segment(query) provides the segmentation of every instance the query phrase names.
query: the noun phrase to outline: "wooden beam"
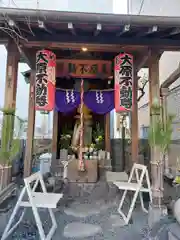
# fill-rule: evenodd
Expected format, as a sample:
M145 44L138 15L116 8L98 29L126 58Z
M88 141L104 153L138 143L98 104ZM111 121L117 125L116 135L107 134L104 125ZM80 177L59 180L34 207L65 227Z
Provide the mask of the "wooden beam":
M142 67L143 69L143 67L148 65L148 62L151 56L151 51L149 48L147 52L146 50L142 55L138 57L138 59L135 63L135 70L138 72ZM156 49L156 53L158 54L159 52L159 58L163 53L164 51L162 50Z
M110 113L107 113L105 116L105 149L108 153L109 152L111 151L110 146Z
M132 164L134 163L138 163L139 161L139 142L138 125L138 101L137 103L138 86L137 73L134 69L133 89L133 93L132 98L133 104L132 108L131 123L131 131L132 141L131 145L132 157Z
M32 165L33 145L34 135L35 117L35 70L31 70L31 77L29 89L29 98L28 117L28 121L27 134L27 138L25 154L24 165L24 177L28 177L31 173Z
M178 27L177 29L176 27L174 28L169 32L163 35L162 37L165 38L172 37L180 34L180 28Z
M7 57L6 76L5 88L4 107L6 109L16 109L16 104L17 86L17 82L18 66L19 58L20 58L18 50L15 44L12 40L9 40L7 47ZM6 113L3 117L3 123L1 136L4 136L6 133L6 128L3 126L6 126L6 122L8 121ZM10 143L13 137L14 121L15 120L13 117L11 124L11 136L9 136ZM7 143L5 138L1 137L2 141L1 142L1 146L4 146L6 149L7 147Z
M151 57L149 63L149 98L150 118L150 123L152 127L158 122L160 117L160 113L158 114L155 112L151 112L151 108L155 100L160 106L160 99L159 78L159 61L160 57L155 50L151 50ZM151 160L150 158L151 166L151 170L152 190L153 206L161 206L163 197L163 164L161 161L161 151L159 147L157 146L151 146ZM156 161L160 161L159 165Z
M68 28L74 36L75 34L76 36L76 32L74 26L70 21L68 24Z
M177 69L169 75L169 77L161 84L161 88L167 88L173 83L180 77L180 62L179 65Z
M129 32L131 27L130 24L127 24L126 26L125 24L121 32L117 33L116 36L118 37L124 35Z
M94 33L94 36L98 36L102 29L102 25L101 24L97 24L96 29Z
M56 169L57 165L56 166L57 162L56 164L57 151L58 137L58 113L54 108L53 121L53 129L52 144L52 158L51 165L52 171Z
M69 48L73 51L81 50L82 46L82 44L80 43L75 43L61 42L63 43L57 42L39 42L33 41L31 42L24 42L22 45L26 48L32 50L32 48L48 48L57 50L61 49L68 50ZM122 45L118 44L98 44L84 43L83 46L87 48L89 52L105 52L118 53L118 49L122 49ZM127 49L128 53L130 50L131 52L136 51L142 51L147 49L147 47L143 46L123 46L123 50L126 51Z
M45 42L49 42L49 44L53 42L65 43L70 45L71 43L88 44L108 44L112 45L117 44L125 46L129 45L134 46L144 46L155 47L159 47L159 49L164 49L168 48L175 49L179 49L179 40L177 39L163 39L156 37L152 38L144 37L123 37L123 38L116 36L112 34L107 34L103 33L95 37L92 35L93 36L87 35L78 35L62 34L64 33L58 34L53 34L52 36L48 34L44 33L45 34L40 33L42 34L37 34L36 37L30 36L28 37L29 45L31 41L34 42L34 41L39 42L37 41Z
M35 49L31 49L30 51L27 50L30 50L25 48L21 45L20 44L19 50L21 54L21 56L31 69L35 69L35 62L36 64L35 59L36 53Z
M137 34L138 37L140 37L147 36L145 37L150 36L156 34L159 30L158 26L156 25L155 25L151 27L146 31L143 31Z
M14 40L9 40L7 47L7 62L6 75L5 92L4 107L7 108L15 108L16 106L16 102L17 84L17 78L18 68L18 64L20 57L20 55L16 45L13 41Z
M136 72L138 72L144 65L145 67L145 65L147 62L150 56L150 50L147 51L145 51L141 56L140 55L137 61L135 62L135 66L134 67Z

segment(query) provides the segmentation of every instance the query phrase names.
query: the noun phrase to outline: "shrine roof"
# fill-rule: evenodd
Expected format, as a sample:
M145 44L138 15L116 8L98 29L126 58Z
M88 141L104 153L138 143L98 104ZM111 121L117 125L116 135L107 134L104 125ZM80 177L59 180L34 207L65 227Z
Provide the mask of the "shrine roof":
M44 10L34 10L10 8L0 8L0 21L1 31L0 38L4 39L13 33L17 38L17 35L11 31L16 28L16 32L21 36L20 41L23 46L28 47L33 47L48 46L52 48L57 46L66 48L68 48L70 43L72 49L74 45L83 44L100 44L106 46L116 46L116 52L122 47L140 47L144 46L149 47L157 47L158 49L171 50L179 50L180 32L180 17L167 17L153 16L131 15L106 14L75 12L68 12ZM6 28L5 32L2 27ZM55 45L56 41L59 45Z

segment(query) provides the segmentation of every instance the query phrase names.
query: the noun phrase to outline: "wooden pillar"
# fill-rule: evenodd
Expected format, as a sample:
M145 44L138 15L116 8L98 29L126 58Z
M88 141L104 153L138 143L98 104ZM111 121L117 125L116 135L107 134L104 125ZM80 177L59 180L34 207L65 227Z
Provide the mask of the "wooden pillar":
M51 165L52 171L57 167L56 164L57 151L58 137L58 113L54 108L53 119L53 129L52 144L52 160Z
M7 58L6 75L5 90L4 107L5 109L9 109L16 108L16 101L17 85L18 65L19 60L20 56L17 47L13 41L9 41L8 43L7 50ZM7 125L6 124L6 115L4 115L3 120L3 126ZM14 125L14 118L13 116L12 125L12 133L13 133ZM2 137L5 133L6 129L2 127ZM2 144L6 145L6 142L3 142L3 139L5 138L1 138L2 140L1 144L4 145ZM13 134L10 137L9 141L11 141L11 139L13 136Z
M131 127L132 145L131 149L132 153L132 164L134 163L138 163L139 159L138 157L139 151L139 145L138 122L138 103L137 99L138 83L138 79L137 74L138 73L134 72L133 87L133 92L132 99L133 103L132 110L131 123Z
M161 55L156 52L152 51L149 63L149 97L150 117L150 124L153 126L154 123L159 120L160 116L160 114L156 114L151 111L152 104L156 101L156 104L160 105L160 98L159 77L159 62L160 56ZM155 146L156 147L151 147L151 171L152 189L153 201L153 205L157 205L161 204L160 202L163 196L163 190L162 192L163 184L163 175L159 174L162 170L162 164L158 165L157 162L160 158L160 150L159 148Z
M110 113L107 113L105 117L105 150L108 152L110 152L111 148L110 150Z
M25 154L24 165L24 177L28 177L31 173L32 163L33 147L34 139L34 135L35 117L35 70L31 70L30 80L29 93L29 97L28 116L28 122L27 137Z
M167 98L169 93L169 89L167 88L161 88L161 97L162 113L162 119L164 124L164 128L166 126L167 118L167 111L168 113L167 104ZM167 174L168 176L169 172L169 151L167 150L165 154L164 163L164 174Z
M6 74L5 93L4 107L7 108L15 108L16 106L16 102L17 84L18 66L19 59L20 57L17 47L13 41L9 41L8 43L7 50L7 63Z

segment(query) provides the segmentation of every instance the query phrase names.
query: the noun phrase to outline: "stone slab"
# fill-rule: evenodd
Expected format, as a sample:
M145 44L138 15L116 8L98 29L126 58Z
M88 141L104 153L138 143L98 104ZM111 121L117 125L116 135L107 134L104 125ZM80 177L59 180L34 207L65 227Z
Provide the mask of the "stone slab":
M170 232L168 232L168 240L178 240L178 238L177 238Z
M107 182L124 181L128 181L128 174L125 172L113 172L107 171L106 174L106 178Z
M65 214L71 216L79 218L85 218L93 215L97 215L100 214L101 211L105 211L106 210L114 204L113 202L108 204L104 204L102 201L99 201L93 204L72 204L71 207L67 208L64 210Z
M122 216L118 215L113 214L111 215L109 220L111 225L113 226L111 227L122 227L126 225L127 225L121 217Z
M168 235L172 235L173 236L175 240L180 240L180 225L177 223L172 223L172 224L168 226ZM171 238L169 239L171 240Z
M65 226L63 235L67 238L73 238L71 239L80 238L85 238L96 235L97 234L102 232L102 231L101 227L97 225L84 223L79 222L75 222L73 223L69 223L69 224Z

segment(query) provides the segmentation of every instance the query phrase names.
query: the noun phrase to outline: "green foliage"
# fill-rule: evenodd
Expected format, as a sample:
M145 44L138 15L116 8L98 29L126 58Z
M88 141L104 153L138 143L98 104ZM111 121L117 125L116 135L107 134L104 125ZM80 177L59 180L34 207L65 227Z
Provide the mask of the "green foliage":
M96 123L96 128L93 133L93 137L95 141L96 142L95 147L97 150L103 149L104 139L104 130L100 125L99 123Z
M154 104L151 108L151 112L153 116L154 114L154 118L152 121L149 131L148 137L149 143L151 147L159 147L163 153L167 150L169 146L171 141L172 133L173 129L172 128L172 124L174 117L173 115L168 114L167 117L166 123L163 123L162 119L160 116L161 110L162 112L162 107L156 104Z
M69 125L64 125L64 127L62 129L62 133L60 138L60 142L59 142L61 150L62 149L69 149L70 145L71 145L72 131L70 127L67 126Z
M3 125L2 130L1 144L0 153L0 163L3 165L11 165L11 163L14 157L16 156L20 149L20 137L21 137L24 130L24 124L26 121L18 117L17 118L17 123L18 127L16 136L13 139L14 129L14 123L15 113L15 109L11 108L13 109L0 109L0 111L2 111L4 115Z
M96 127L94 131L93 132L93 137L95 140L101 138L99 139L104 139L104 131L102 127L101 128L100 123L96 123Z

